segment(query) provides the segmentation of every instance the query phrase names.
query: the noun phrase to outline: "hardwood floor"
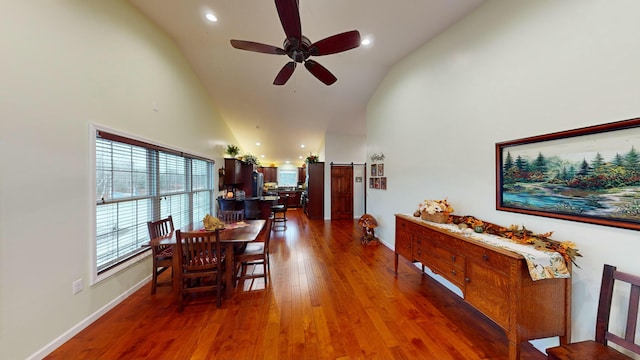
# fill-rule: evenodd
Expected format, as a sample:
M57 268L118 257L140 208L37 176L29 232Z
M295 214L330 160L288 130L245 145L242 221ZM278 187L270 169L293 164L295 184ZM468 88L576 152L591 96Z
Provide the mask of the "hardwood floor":
M271 234L270 281L266 288L262 278L236 289L233 299L224 300L221 309L215 307L215 296L204 297L188 302L183 312L179 314L170 288L158 288L156 295L150 295L150 283L51 354L45 359L438 359L507 359L507 338L499 327L467 305L455 295L405 260L401 259L397 278L393 270L393 251L382 245L362 246L359 241L361 230L354 221L334 221L308 220L299 209L289 209L286 230L277 229ZM522 350L522 359L541 360L547 357L526 343Z

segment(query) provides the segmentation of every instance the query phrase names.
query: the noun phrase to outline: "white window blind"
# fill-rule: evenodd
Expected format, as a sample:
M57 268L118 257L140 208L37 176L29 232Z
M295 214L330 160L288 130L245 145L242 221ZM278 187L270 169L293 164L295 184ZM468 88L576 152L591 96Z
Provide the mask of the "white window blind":
M279 178L278 176L279 182L278 186L288 187L292 187L297 185L297 178L298 180L297 170L291 170L281 169L283 170L279 170Z
M147 222L172 215L175 228L200 220L208 213L212 215L214 194L213 175L213 161L155 145L97 130L95 151L96 165L96 267L99 274L147 250L143 245L149 241Z

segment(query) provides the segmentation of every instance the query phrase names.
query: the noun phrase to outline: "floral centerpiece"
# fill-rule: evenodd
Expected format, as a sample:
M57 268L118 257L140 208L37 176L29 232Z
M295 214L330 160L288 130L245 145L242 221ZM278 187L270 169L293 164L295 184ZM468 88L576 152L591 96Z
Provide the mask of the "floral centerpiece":
M447 198L442 200L425 200L418 205L418 209L414 212L414 216L420 217L424 220L440 223L444 223L448 222L449 218L449 214L454 211L453 207L449 204Z

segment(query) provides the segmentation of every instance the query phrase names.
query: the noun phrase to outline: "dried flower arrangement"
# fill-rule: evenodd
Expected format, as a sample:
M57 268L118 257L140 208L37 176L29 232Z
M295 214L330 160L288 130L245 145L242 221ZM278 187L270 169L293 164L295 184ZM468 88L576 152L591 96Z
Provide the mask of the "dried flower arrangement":
M418 205L418 210L415 212L420 214L416 215L418 216L423 213L431 214L440 213L451 213L454 211L453 207L449 204L447 199L443 200L425 200Z
M560 242L549 238L553 233L552 231L541 234L536 234L522 226L516 225L512 225L508 228L483 221L472 216L451 216L449 221L461 227L468 227L474 230L494 235L509 239L512 241L523 244L529 244L538 249L554 251L558 252L564 257L565 261L570 262L579 267L575 261L576 257L581 257L575 243L568 241Z

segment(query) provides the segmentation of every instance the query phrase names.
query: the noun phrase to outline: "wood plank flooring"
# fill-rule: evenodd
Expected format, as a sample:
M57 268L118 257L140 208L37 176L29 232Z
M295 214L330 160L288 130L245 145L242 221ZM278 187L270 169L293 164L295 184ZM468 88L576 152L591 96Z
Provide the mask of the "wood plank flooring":
M160 287L155 295L150 295L150 285L144 287L51 354L45 359L394 359L435 359L440 360L507 359L507 338L499 327L467 305L458 297L405 260L401 258L397 278L393 269L393 251L382 245L362 246L359 241L361 230L354 221L334 221L308 220L299 209L289 209L286 230L277 229L272 233L271 248L270 282L265 286L262 278L245 283L230 300L224 300L221 308L216 308L214 296L202 297L188 302L183 312L179 314L170 288ZM522 359L541 360L547 357L526 343L522 350Z

